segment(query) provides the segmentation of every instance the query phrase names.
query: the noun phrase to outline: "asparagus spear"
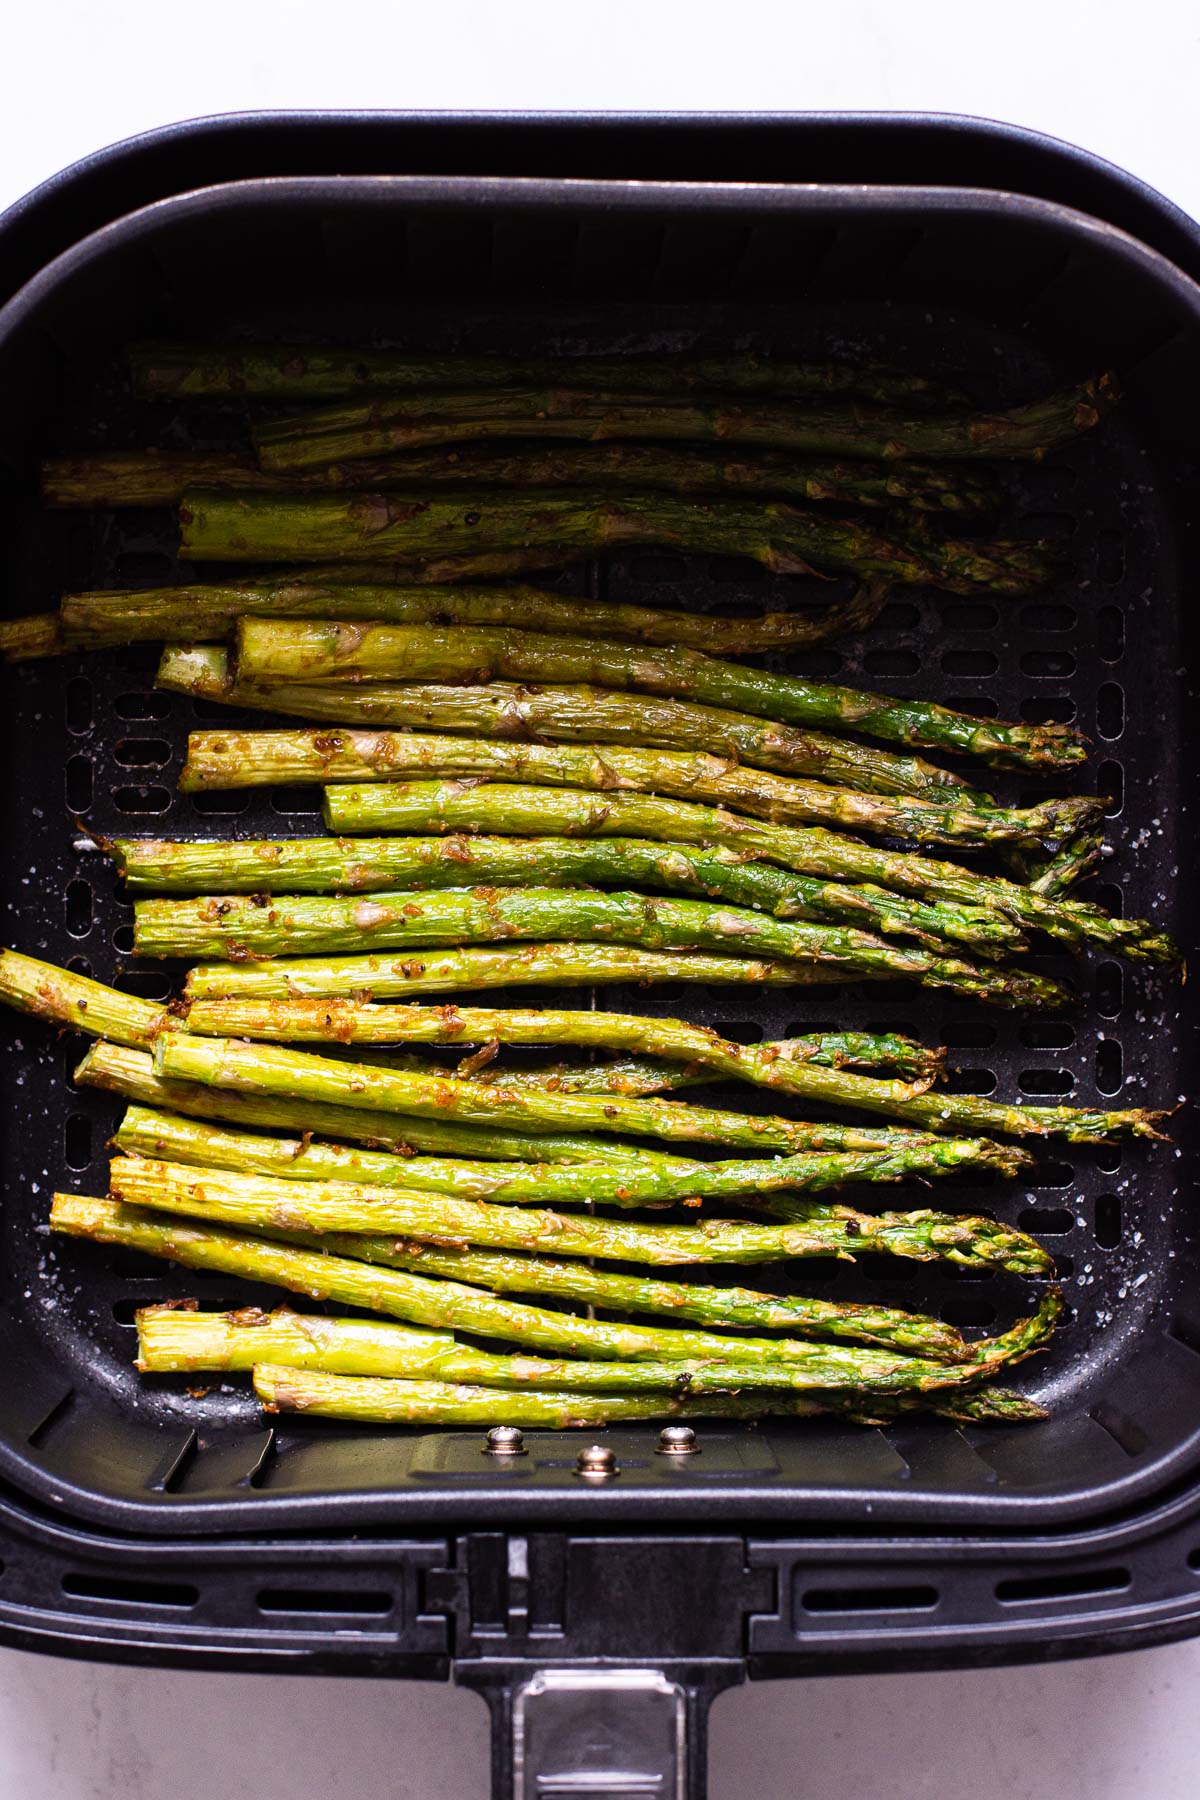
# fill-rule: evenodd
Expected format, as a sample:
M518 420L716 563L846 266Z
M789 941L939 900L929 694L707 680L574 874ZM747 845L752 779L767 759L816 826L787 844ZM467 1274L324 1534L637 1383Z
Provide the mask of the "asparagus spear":
M658 1313L716 1328L788 1330L801 1335L866 1342L952 1361L966 1352L959 1334L939 1320L886 1307L759 1293L740 1287L711 1288L595 1269L584 1263L458 1249L449 1250L396 1238L324 1233L318 1242L310 1235L271 1228L271 1235L311 1248L429 1275L438 1274L503 1291L537 1292L628 1311ZM274 1152L280 1140L250 1138L231 1133L192 1134L177 1129L183 1122L131 1108L116 1140L119 1148L203 1166L203 1151L217 1149L208 1166L236 1170L305 1174L326 1171L357 1174L378 1182L386 1158L376 1155L350 1163L320 1154L334 1146L289 1146L301 1159L292 1172L277 1155L257 1155L255 1145ZM471 1168L444 1164L443 1186L470 1191L463 1177ZM413 1177L433 1159L415 1158ZM490 1192L485 1171L476 1186L483 1194Z
M1049 899L1061 899L1098 864L1106 851L1102 828L1084 830L1048 857L1035 859L1026 883L1032 890Z
M1103 376L1035 403L994 414L927 414L910 417L856 406L802 407L768 399L751 404L722 399L633 397L619 391L529 384L496 391L421 392L320 409L258 423L253 435L261 467L271 471L299 469L429 445L509 438L579 440L705 441L786 449L812 454L867 456L887 461L912 457L1040 459L1047 451L1092 429L1116 397L1111 377Z
M108 839L101 846L115 859L132 892L325 892L352 893L446 886L625 886L632 882L728 902L780 918L856 926L888 936L904 936L937 951L950 939L994 955L1024 948L1016 927L1000 912L944 900L931 905L883 890L798 875L729 851L634 838L536 837L525 840L457 834L449 838L411 837L174 842L167 840ZM540 791L488 786L464 791L455 784L405 784L402 796L418 829L488 826L495 820L502 829L526 819L530 829L559 825L569 832L580 816L602 817L584 797L551 792L547 818L530 801ZM268 969L260 972L269 984L279 978ZM248 967L238 973L250 980L257 972Z
M50 1022L103 1036L113 1042L93 1045L76 1072L76 1080L182 1111L220 1117L235 1116L244 1122L325 1131L402 1151L421 1149L448 1155L520 1160L533 1154L546 1161L653 1163L671 1160L656 1152L561 1134L531 1136L435 1120L409 1119L403 1125L348 1107L319 1108L278 1100L225 1095L213 1102L210 1091L189 1083L164 1082L155 1077L150 1057L124 1047L153 1044L161 1031L178 1026L176 1013L44 962L5 949L0 952L0 1001Z
M636 1097L658 1095L709 1084L722 1079L714 1070L642 1056L615 1057L600 1063L557 1063L546 1066L496 1069L492 1063L469 1077L491 1086L530 1087L568 1093L621 1094ZM915 1077L930 1086L933 1076L926 1076L918 1065L898 1071L893 1063L869 1059L862 1065L909 1080ZM390 1067L427 1067L421 1055L392 1051L386 1059ZM827 1067L853 1067L855 1060L818 1053L812 1060ZM776 1040L780 1053L785 1055L796 1040ZM450 1066L438 1072L453 1078L459 1071ZM486 1046L484 1054L490 1055L493 1046Z
M50 1214L51 1231L139 1250L189 1267L214 1270L272 1284L319 1299L390 1315L412 1324L461 1331L553 1352L622 1360L684 1361L695 1357L726 1361L734 1349L739 1363L810 1359L815 1345L787 1339L728 1336L688 1329L618 1324L514 1302L461 1283L431 1279L343 1257L314 1252L244 1232L225 1231L100 1199L56 1192ZM1063 1303L1058 1288L1050 1288L1034 1316L994 1343L1014 1344L1007 1361L1038 1347L1052 1329ZM993 1353L984 1351L985 1364L990 1365Z
M443 1006L381 1006L358 1001L296 999L251 1001L241 999L192 1002L188 1015L188 1028L206 1035L254 1037L286 1042L393 1043L570 1046L576 1048L614 1050L674 1060L689 1076L702 1067L713 1079L732 1078L810 1098L830 1099L847 1073L836 1056L795 1054L788 1044L739 1044L706 1027L695 1026L682 1019L645 1017L614 1012ZM907 1097L930 1085L930 1072L923 1066L918 1083L892 1081L893 1093ZM510 1085L503 1074L495 1078L499 1087Z
M732 957L681 955L604 945L547 944L507 950L455 950L389 966L391 982L401 982L409 994L492 986L590 984L606 981L645 982L668 980L712 984L721 982L800 986L815 976L828 980L818 969ZM157 1006L44 962L7 950L0 951L0 1000L18 1010L125 1045L151 1045L162 1030L183 1029L184 1003Z
M586 1394L547 1390L520 1390L432 1381L353 1377L260 1364L253 1371L254 1389L266 1412L302 1412L365 1424L490 1425L500 1422L557 1429L572 1429L634 1420L749 1419L781 1414L791 1417L817 1416L828 1410L824 1405L793 1394L719 1392L704 1398L679 1398L664 1392L653 1395L622 1393Z
M246 1371L265 1361L341 1374L392 1377L429 1377L456 1382L491 1382L502 1387L538 1387L597 1392L665 1390L683 1394L730 1392L748 1388L808 1388L812 1385L802 1364L672 1363L557 1360L494 1354L457 1341L450 1334L419 1331L388 1322L300 1314L282 1306L269 1313L253 1307L226 1314L203 1313L171 1306L154 1306L138 1311L139 1370L149 1373L219 1370Z
M686 802L613 792L598 795L505 784L484 784L464 796L455 782L332 786L325 791L325 822L332 831L370 834L388 830L440 832L470 829L472 813L487 831L532 835L540 832L659 840L675 850L686 845L707 847L745 862L758 860L827 880L867 883L932 902L981 907L1079 949L1094 944L1139 960L1177 963L1181 953L1170 937L1145 921L1116 919L1091 904L1050 900L1020 884L912 854L902 854L819 829L783 827Z
M327 720L342 726L400 726L517 740L616 743L706 751L783 774L814 776L833 785L879 794L906 794L959 806L994 807L992 796L968 787L961 777L924 760L830 735L766 723L755 717L682 702L596 688L555 686L531 689L507 682L475 685L384 684L268 685L235 681L228 675L228 658L223 646L168 647L159 665L155 686L243 708Z
M7 661L29 660L60 654L64 651L60 615L55 613L20 616L0 622L0 657Z
M339 1178L421 1189L426 1187L478 1197L545 1199L551 1186L563 1197L628 1205L717 1193L733 1197L744 1191L769 1191L789 1184L789 1175L806 1180L808 1164L790 1170L787 1157L773 1157L767 1169L754 1162L693 1162L685 1156L668 1157L664 1165L651 1165L645 1177L624 1163L605 1163L592 1179L546 1176L539 1164L504 1171L507 1179L475 1164L441 1173L437 1159L347 1149L343 1146L224 1133L170 1115L133 1109L117 1135L122 1148L155 1158L302 1178ZM971 1164L970 1147L903 1127L856 1126L796 1121L796 1152L923 1151L933 1158L944 1151L949 1172ZM512 1087L473 1081L470 1090L487 1095L514 1093L557 1093L564 1090L525 1082ZM978 1150L982 1165L1013 1173L1002 1150L990 1145ZM456 1079L426 1067L399 1069L432 1080ZM436 1178L426 1184L421 1173L432 1161ZM396 1063L371 1065L397 1071Z
M439 1120L388 1116L341 1104L324 1106L267 1094L238 1093L156 1075L150 1055L106 1043L93 1043L75 1070L76 1083L109 1091L146 1105L205 1119L229 1120L236 1124L277 1127L301 1134L289 1147L293 1175L300 1172L298 1158L308 1134L319 1132L396 1153L418 1186L437 1187L450 1179L450 1191L472 1193L459 1177L477 1180L480 1194L488 1195L487 1179L490 1162L522 1163L533 1156L535 1173L552 1164L569 1163L618 1165L625 1174L654 1167L671 1167L683 1160L663 1152L565 1133L536 1135ZM479 1159L461 1169L457 1158ZM433 1178L433 1169L444 1171L441 1183ZM428 1159L415 1156L416 1150L430 1153ZM281 1140L265 1139L273 1147Z
M653 693L733 710L804 728L854 733L911 748L921 746L967 754L1001 766L1059 769L1085 760L1084 740L1072 727L1049 725L1025 725L975 718L921 699L902 700L720 660L687 648L641 648L598 638L571 638L501 627L427 626L276 619L245 621L238 634L238 680L310 684L345 678L462 683L500 678L526 683L576 683Z
M268 1045L172 1034L159 1039L155 1048L155 1072L172 1078L372 1110L459 1119L469 1123L499 1124L534 1133L571 1126L599 1133L655 1136L669 1142L711 1142L765 1152L804 1150L812 1127L803 1123L651 1099L488 1089L481 1084L442 1080L369 1064L340 1061ZM869 1152L824 1155L813 1160L810 1185L818 1187L849 1179L897 1179L906 1174L951 1173L957 1166L990 1167L1011 1175L1024 1165L1025 1153L992 1143L918 1137L894 1148L886 1146ZM843 1082L895 1090L897 1107L908 1090L901 1084L872 1084L842 1071ZM801 1165L797 1166L795 1186L802 1181Z
M799 456L777 451L728 452L710 448L613 442L604 444L470 445L414 451L282 475L261 471L252 456L223 452L134 451L51 458L42 464L42 498L50 507L142 507L174 504L191 488L246 492L289 492L415 488L658 490L691 495L779 496L813 502L874 507L911 507L921 512L977 514L996 506L996 483L972 467L913 462L884 464Z
M657 1163L590 1162L562 1169L530 1161L497 1167L482 1162L424 1156L400 1156L378 1149L352 1149L305 1135L296 1141L220 1129L165 1112L135 1107L129 1110L114 1140L122 1151L156 1160L299 1180L331 1180L518 1204L547 1201L641 1207L700 1202L702 1197L733 1199L811 1185L813 1152L945 1154L945 1172L972 1166L972 1147L906 1130L797 1124L796 1155L699 1162L683 1156L664 1157ZM1003 1151L989 1145L981 1154L981 1165L1012 1173Z
M224 638L242 615L276 619L305 618L426 625L511 626L570 636L605 636L637 642L738 654L802 646L841 631L864 628L878 613L887 599L887 585L871 580L850 596L816 612L806 609L739 619L559 595L519 584L502 587L406 587L364 582L328 584L311 579L272 577L219 585L198 584L149 590L83 592L64 595L60 605L62 648L94 649L140 641L195 642L203 637Z
M708 1286L606 1268L601 1270L580 1259L564 1260L473 1248L449 1248L410 1240L335 1232L321 1236L319 1244L330 1253L429 1276L438 1276L502 1292L536 1294L627 1313L657 1314L721 1330L783 1330L801 1337L860 1341L950 1362L965 1357L968 1348L956 1332L939 1320L886 1307L815 1300L808 1297L759 1292L739 1286ZM312 1248L319 1242L311 1234L272 1232L284 1241ZM734 1339L727 1360L738 1361Z
M647 1055L615 1055L602 1062L585 1061L502 1069L490 1062L491 1046L481 1067L445 1066L438 1071L444 1075L502 1085L529 1086L557 1091L650 1093L706 1084L722 1079L717 1071L686 1062L680 1063ZM943 1076L946 1053L892 1032L869 1033L822 1031L763 1043L759 1048L770 1057L832 1069L848 1068L896 1077L926 1090ZM430 1068L423 1056L394 1052L386 1059L392 1067Z
M83 976L6 948L0 951L0 1001L19 1011L112 1040L121 1045L149 1047L162 1031L177 1023L169 1009L108 987Z
M437 1074L452 1079L468 1079L488 1085L553 1091L646 1096L711 1084L722 1079L717 1070L640 1055L612 1056L601 1062L558 1062L525 1067L499 1066L492 1060L499 1046L491 1043L464 1061L433 1066L422 1053L390 1050L382 1060L390 1067ZM945 1053L892 1034L818 1033L810 1036L775 1040L764 1047L779 1057L829 1068L855 1068L898 1078L926 1090L942 1075Z
M693 751L498 742L486 739L338 728L314 731L205 731L189 733L188 756L178 785L183 792L224 790L263 785L392 781L433 776L485 781L515 781L582 790L651 792L678 799L707 801L729 810L783 824L814 823L938 845L1016 844L1053 850L1093 823L1107 804L1102 796L1058 797L1023 810L984 805L856 792L740 766L732 758Z
M659 1314L720 1330L786 1330L801 1338L844 1340L915 1353L936 1360L960 1360L968 1348L956 1330L935 1318L886 1307L759 1292L738 1286L706 1286L597 1268L580 1259L563 1260L470 1248L447 1248L411 1240L352 1233L313 1234L270 1227L265 1234L287 1243L428 1276L440 1276L501 1292L534 1293L625 1312ZM734 1339L724 1359L739 1362ZM786 1343L781 1355L785 1361L792 1352Z
M384 958L327 959L314 963L300 959L270 965L284 995L290 991L292 974L296 993L308 983L320 994L352 977L346 990L353 995L374 982L394 997L411 998L449 992L532 986L592 986L609 983L648 985L667 981L702 986L796 987L883 978L884 973L801 963L640 948L618 944L556 942L516 944L508 948L466 948ZM236 989L236 977L253 971L235 964L200 965L189 977L196 996L219 996ZM265 966L258 971L267 980Z
M252 396L310 400L365 393L382 394L468 386L486 389L565 381L583 387L617 388L623 394L645 393L654 396L700 392L833 395L849 394L881 402L908 403L919 398L956 399L943 385L906 371L875 364L769 356L751 350L712 355L684 352L650 354L623 352L531 358L491 354L414 354L404 351L305 345L236 345L219 347L170 342L134 344L129 354L135 392L145 398Z
M733 949L823 970L852 970L881 978L904 978L1007 1005L1056 1006L1067 1000L1066 990L1044 978L1017 970L976 967L957 957L888 943L852 928L778 921L759 914L697 901L572 889L484 890L387 893L360 898L316 896L208 896L135 902L135 946L142 955L222 957L239 963L276 956L334 956L341 951L356 953L355 986L383 997L394 992L397 975L412 988L414 970L406 968L410 952L441 943L487 942L499 939L608 939L655 948ZM376 952L402 950L396 965ZM228 992L228 976L221 972L214 979ZM213 992L213 976L203 982ZM374 959L364 964L363 949Z
M927 1409L938 1416L960 1424L1009 1423L1044 1421L1050 1416L1047 1410L1027 1396L1013 1390L990 1386L974 1391L954 1390L931 1396ZM911 1411L920 1410L920 1403L912 1405L899 1396L890 1396L858 1406L846 1406L842 1414L857 1423L872 1426L887 1426Z
M1047 581L1054 567L1043 545L941 538L913 529L906 538L856 521L775 501L682 499L668 494L606 496L539 491L532 495L373 493L351 494L241 494L193 488L185 493L178 508L181 554L189 560L312 563L332 559L419 558L516 552L533 558L532 566L551 567L623 545L658 544L686 551L746 556L777 573L811 573L813 567L903 583L931 584L970 594L981 587L1009 594L1029 593Z
M778 1058L834 1069L850 1068L888 1074L925 1088L934 1085L944 1074L946 1050L928 1048L917 1041L892 1032L871 1033L825 1031L770 1041L761 1047ZM715 1071L647 1056L617 1056L603 1063L555 1064L549 1068L525 1069L493 1074L490 1067L481 1071L476 1079L528 1082L565 1091L624 1092L653 1092L700 1085L720 1078Z
M1063 1106L1025 1108L993 1103L970 1095L921 1092L902 1082L877 1080L845 1070L779 1058L771 1046L737 1044L679 1019L655 1019L602 1011L577 1012L417 1006L383 1007L361 1002L296 998L287 1000L194 1002L188 1016L189 1030L226 1037L246 1036L296 1042L379 1043L383 1042L561 1044L624 1050L679 1059L685 1066L704 1065L716 1076L738 1078L822 1105L847 1106L897 1117L930 1131L968 1131L1027 1136L1058 1135L1075 1142L1103 1141L1122 1135L1157 1137L1164 1114L1138 1109L1095 1111Z
M109 1199L269 1232L273 1227L307 1232L398 1233L442 1243L460 1243L663 1266L760 1263L834 1255L844 1259L867 1253L1003 1267L1020 1274L1045 1275L1054 1263L1035 1241L984 1219L923 1212L870 1215L841 1208L801 1221L766 1225L713 1217L697 1225L649 1224L527 1207L512 1207L345 1182L297 1182L121 1156L111 1164ZM853 1160L870 1180L887 1167L902 1175L905 1164L878 1152L840 1164L842 1179ZM813 1158L813 1178L818 1191L832 1180Z
M805 1373L783 1365L691 1363L621 1363L495 1355L458 1342L445 1333L422 1332L390 1323L297 1313L283 1306L268 1313L253 1307L226 1314L208 1314L174 1306L153 1306L138 1311L139 1367L143 1372L247 1371L266 1361L294 1369L311 1369L333 1374L486 1383L518 1390L537 1388L592 1393L663 1391L677 1399L755 1389L802 1390L819 1410L842 1412L854 1405L851 1395L813 1390ZM1007 1395L1004 1400L1022 1417L1027 1406L1023 1396ZM936 1408L937 1388L929 1395Z
M464 1284L431 1279L349 1258L301 1248L249 1233L225 1230L100 1199L60 1193L52 1198L51 1230L142 1251L189 1267L214 1270L280 1286L311 1297L389 1315L417 1325L466 1331L551 1352L622 1360L727 1360L734 1346L739 1362L790 1362L812 1355L813 1344L789 1339L733 1337L688 1329L617 1324L513 1302Z

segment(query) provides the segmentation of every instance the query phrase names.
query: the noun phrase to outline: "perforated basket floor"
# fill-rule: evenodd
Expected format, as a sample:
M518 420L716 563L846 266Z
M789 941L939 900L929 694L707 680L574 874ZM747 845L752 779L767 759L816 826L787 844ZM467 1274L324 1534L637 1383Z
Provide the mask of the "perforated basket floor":
M1029 602L965 599L913 588L894 598L868 638L778 660L777 667L1026 720L1076 720L1096 746L1087 780L1110 794L1112 858L1096 897L1187 933L1188 799L1195 768L1178 617L1192 481L1182 398L1194 376L1190 288L1135 246L1030 201L995 210L979 199L713 198L560 190L555 209L524 190L340 184L310 182L216 190L79 253L0 319L9 390L6 606L16 613L49 604L64 587L159 585L178 576L167 513L41 514L29 479L39 453L69 446L241 441L239 409L199 408L188 420L129 400L115 346L146 331L288 330L506 350L719 345L880 356L944 374L990 404L1024 396L1087 367L1118 363L1130 394L1117 418L1045 467L1011 473L1011 527L1061 545L1071 573ZM585 1508L596 1517L1043 1518L1112 1507L1189 1466L1200 1425L1200 1332L1181 1303L1196 1265L1185 1205L1189 1168L1177 1147L1048 1150L1029 1182L940 1185L936 1203L991 1211L1041 1235L1057 1256L1073 1316L1020 1382L1053 1409L1053 1423L1031 1430L968 1430L921 1422L882 1432L811 1426L704 1430L704 1456L679 1466L654 1457L652 1429L609 1432L623 1465L619 1484L581 1496L570 1437L530 1434L531 1456L503 1471L481 1458L477 1434L363 1431L302 1420L267 1429L242 1382L141 1381L130 1368L135 1307L188 1292L215 1307L272 1294L48 1236L41 1224L54 1186L102 1193L118 1104L69 1085L82 1044L6 1016L0 1023L5 1074L3 1231L10 1292L0 1413L0 1473L79 1512L161 1529L211 1529L233 1518L312 1523L362 1518L567 1516ZM156 649L139 649L10 669L1 728L6 856L0 872L9 942L158 998L178 974L131 958L130 907L106 862L74 843L85 831L217 836L308 833L320 828L315 791L179 797L174 791L189 728L232 713L152 689ZM779 994L713 988L604 989L598 1005L687 1016L747 1040L828 1026L900 1029L949 1046L958 1090L1040 1100L1172 1104L1188 1087L1187 990L1154 971L1047 956L1042 966L1079 984L1081 1005L1069 1018L1016 1017L910 987L869 985ZM559 586L641 602L733 611L812 600L815 585L777 580L746 564L640 553L577 570ZM794 1285L819 1294L933 1308L975 1334L1002 1325L1031 1299L1010 1277L870 1262L803 1266ZM537 992L547 1004L589 1005L578 989ZM391 296L392 267L404 270L402 307Z

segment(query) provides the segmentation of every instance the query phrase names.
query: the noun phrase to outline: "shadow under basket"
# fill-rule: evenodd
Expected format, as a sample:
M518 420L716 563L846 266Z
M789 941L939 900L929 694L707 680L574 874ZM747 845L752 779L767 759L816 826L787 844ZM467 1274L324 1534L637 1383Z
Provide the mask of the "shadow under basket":
M120 351L136 337L286 337L518 352L692 347L875 357L953 381L982 405L1006 405L1093 371L1116 369L1125 401L1104 426L1045 463L1007 471L1013 531L1054 541L1067 571L1049 591L1024 601L903 589L867 637L776 660L778 667L1025 720L1074 720L1095 748L1085 779L1109 792L1112 857L1095 895L1111 908L1152 916L1187 940L1197 869L1189 805L1200 757L1186 670L1195 615L1200 289L1137 239L1046 200L966 189L626 184L581 180L313 176L215 185L128 214L50 262L0 314L0 446L8 611L43 610L65 589L169 583L177 566L168 512L44 513L36 496L39 458L65 448L241 443L243 406L154 407L130 397ZM702 1456L656 1457L656 1427L607 1431L621 1476L589 1488L573 1474L580 1434L527 1433L530 1454L504 1466L482 1456L478 1432L372 1430L288 1418L268 1427L240 1378L140 1379L131 1367L136 1306L193 1293L209 1309L278 1295L46 1234L51 1190L103 1192L116 1102L70 1086L81 1043L6 1014L0 1021L3 1158L0 1479L61 1513L138 1533L446 1525L802 1521L861 1531L901 1520L940 1528L1039 1527L1119 1511L1177 1484L1200 1463L1200 1312L1190 1125L1181 1112L1171 1145L1046 1149L1026 1182L943 1186L936 1203L991 1211L1041 1235L1058 1257L1072 1312L1048 1353L1017 1373L1053 1416L1037 1428L970 1429L930 1420L878 1431L811 1423L701 1427ZM317 799L299 790L192 797L175 792L188 730L210 714L188 698L153 691L154 651L140 648L10 668L1 719L4 935L18 947L158 997L178 973L131 957L130 908L108 864L73 845L79 829L187 837L314 831ZM1196 998L1176 976L1097 958L1071 965L1081 1005L1063 1018L1016 1016L910 988L602 990L603 1006L685 1015L745 1039L819 1027L898 1028L949 1046L959 1086L1018 1099L1171 1106L1192 1086ZM811 599L816 588L741 564L644 551L577 568L555 584L569 591L733 612ZM1018 1282L933 1266L800 1266L796 1288L938 1310L973 1333L1000 1328L1033 1298ZM545 1003L588 1004L578 989Z

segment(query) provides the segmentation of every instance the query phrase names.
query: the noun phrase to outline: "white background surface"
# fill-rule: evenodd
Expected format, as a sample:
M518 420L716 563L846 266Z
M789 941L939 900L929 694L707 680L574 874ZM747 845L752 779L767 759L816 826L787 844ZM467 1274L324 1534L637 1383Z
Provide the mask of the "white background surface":
M191 116L244 109L298 107L626 109L926 109L986 115L1060 135L1124 165L1200 215L1200 12L1180 0L1012 0L991 8L956 0L496 0L343 0L333 7L279 0L213 0L183 9L145 0L27 2L6 10L0 54L0 208L76 158L124 136ZM1200 1644L1044 1669L776 1684L726 1695L713 1711L713 1800L799 1800L836 1791L837 1800L1190 1800L1200 1788ZM481 1800L486 1793L484 1708L475 1698L428 1686L106 1669L0 1651L0 1800L32 1792L42 1800L290 1800L336 1795L336 1800Z

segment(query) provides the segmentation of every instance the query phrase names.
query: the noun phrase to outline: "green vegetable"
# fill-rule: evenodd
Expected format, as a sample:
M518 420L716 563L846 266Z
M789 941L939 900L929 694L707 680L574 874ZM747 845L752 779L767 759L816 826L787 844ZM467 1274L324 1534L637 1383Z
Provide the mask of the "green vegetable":
M237 680L290 684L342 680L469 683L498 678L528 684L578 684L646 692L740 712L801 728L854 733L901 746L907 752L919 746L971 755L1000 766L1058 769L1080 764L1087 754L1081 735L1067 726L1018 724L981 719L920 699L901 700L717 659L692 649L639 646L601 638L566 637L506 627L331 623L327 621L243 619L238 629Z

